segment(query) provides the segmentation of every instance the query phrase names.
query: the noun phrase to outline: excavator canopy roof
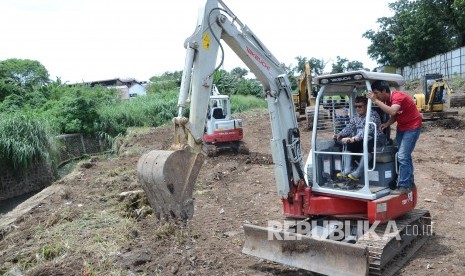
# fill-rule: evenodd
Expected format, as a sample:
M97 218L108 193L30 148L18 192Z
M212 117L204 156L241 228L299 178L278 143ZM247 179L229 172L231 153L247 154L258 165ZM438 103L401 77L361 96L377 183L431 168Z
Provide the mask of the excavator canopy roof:
M385 73L364 71L356 71L326 75L322 75L315 78L316 84L320 85L337 84L355 84L364 85L366 79L372 82L378 80L384 80L388 82L390 86L397 87L402 87L405 83L405 79L401 75L397 74Z

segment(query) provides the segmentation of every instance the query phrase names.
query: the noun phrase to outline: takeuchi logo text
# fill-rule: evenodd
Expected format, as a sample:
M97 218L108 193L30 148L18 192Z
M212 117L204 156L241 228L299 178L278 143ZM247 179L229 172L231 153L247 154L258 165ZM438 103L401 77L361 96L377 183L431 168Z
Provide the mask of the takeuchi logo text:
M258 55L251 49L247 46L246 47L247 53L251 56L259 63L265 68L269 71L270 69L270 65L269 65Z

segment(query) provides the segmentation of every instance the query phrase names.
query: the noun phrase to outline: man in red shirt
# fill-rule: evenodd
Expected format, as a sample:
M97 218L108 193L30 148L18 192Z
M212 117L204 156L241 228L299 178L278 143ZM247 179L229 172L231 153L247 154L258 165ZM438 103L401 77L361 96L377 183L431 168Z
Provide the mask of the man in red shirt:
M366 95L370 99L386 113L390 115L390 119L385 123L381 124L381 130L383 130L392 124L397 121L396 141L398 146L398 158L399 166L398 189L390 193L394 194L401 194L410 191L414 186L414 177L413 173L414 169L411 155L413 151L420 134L422 122L422 117L417 108L412 98L408 95L400 91L390 91L389 85L386 81L378 80L371 85L372 91Z

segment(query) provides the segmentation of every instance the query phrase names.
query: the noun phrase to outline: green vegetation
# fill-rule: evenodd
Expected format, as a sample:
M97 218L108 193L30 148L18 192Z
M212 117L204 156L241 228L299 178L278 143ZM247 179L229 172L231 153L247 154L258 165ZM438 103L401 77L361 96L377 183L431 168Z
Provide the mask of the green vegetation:
M179 89L182 72L167 72L160 76L151 77L152 83L147 87L148 96L121 101L117 90L97 86L93 87L82 84L70 85L59 80L51 81L45 67L37 61L16 59L0 61L0 134L0 161L11 165L13 169L19 171L28 168L33 164L45 161L55 164L56 148L55 136L59 134L80 133L88 135L96 135L107 142L113 142L115 138L125 135L129 127L155 127L168 123L177 113L177 105ZM236 67L231 73L221 70L215 74L215 81L222 94L231 95L232 112L241 112L253 108L261 108L266 106L266 101L257 97L262 95L262 89L255 79L243 78L249 71Z
M267 104L265 100L250 95L246 96L242 95L235 95L231 96L231 112L234 113L238 113L257 108L266 108Z
M420 0L416 1L403 0L399 0L388 4L394 15L390 17L383 17L378 19L379 26L378 31L370 30L366 31L362 36L372 41L368 49L368 54L380 64L391 66L400 67L408 66L451 50L456 48L465 46L465 1Z
M170 90L157 93L151 93L146 96L133 99L129 101L123 101L113 105L106 105L101 108L98 113L99 117L98 129L113 136L120 134L126 134L127 127L154 127L159 126L168 122L175 116L177 115L177 110L178 90Z
M308 62L310 66L311 74L312 75L316 76L320 75L324 73L324 69L328 63L322 59L317 59L313 57L309 58L298 56L294 58L297 60L297 65L291 70L299 74L305 71L305 63ZM336 62L332 64L331 73L339 73L357 70L370 70L364 67L363 63L355 60L351 61L348 59L343 57L337 56L336 58Z
M21 170L26 169L34 163L43 161L48 162L52 162L53 156L56 148L54 138L54 132L47 122L42 118L36 116L32 112L24 111L25 112L5 113L0 117L0 160L4 160L16 170Z

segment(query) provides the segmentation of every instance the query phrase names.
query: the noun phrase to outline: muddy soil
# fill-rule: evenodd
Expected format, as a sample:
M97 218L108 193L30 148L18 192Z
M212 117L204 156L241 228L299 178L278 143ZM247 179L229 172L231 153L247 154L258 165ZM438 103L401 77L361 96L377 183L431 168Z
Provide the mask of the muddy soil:
M271 133L267 111L256 111L241 114L245 125L245 141L251 151L251 155L239 155L227 152L206 160L198 178L195 194L195 213L193 219L183 226L175 225L157 220L152 214L136 177L136 163L142 153L152 149L167 149L171 142L171 127L165 127L135 132L121 145L117 156L110 157L100 156L81 162L71 174L56 183L62 185L63 189L38 203L36 207L20 217L0 233L0 274L18 271L25 275L312 275L311 273L244 255L241 251L244 240L242 224L249 223L265 226L268 220L282 220L281 200L276 196L271 154L269 144ZM399 272L403 275L444 275L448 274L465 275L465 154L465 116L461 113L459 119L442 122L425 122L421 136L413 155L416 175L416 184L419 190L418 208L431 210L435 234L417 254ZM307 153L310 147L311 131L305 130L305 122L300 122L303 150Z

